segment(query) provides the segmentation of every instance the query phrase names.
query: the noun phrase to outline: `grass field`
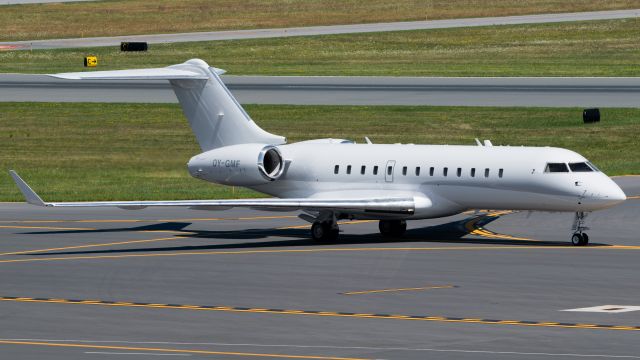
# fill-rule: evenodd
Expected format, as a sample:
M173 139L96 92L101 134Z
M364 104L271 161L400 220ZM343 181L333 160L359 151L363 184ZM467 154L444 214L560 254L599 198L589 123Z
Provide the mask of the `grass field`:
M192 178L187 174L186 163L199 149L179 107L175 105L11 103L0 103L0 132L2 147L0 154L0 201L23 201L6 170L15 169L48 201L79 200L116 200L221 198L259 196L250 191L209 184ZM640 132L640 109L602 109L602 123L586 125L581 122L581 109L535 108L408 107L288 106L253 106L246 107L257 122L268 131L285 136L292 142L306 139L328 137L353 139L359 142L367 135L376 143L393 143L474 144L474 137L491 139L494 144L561 146L580 152L609 174L640 174L640 149L637 145L637 136Z
M325 36L153 45L148 53L121 53L119 49L107 48L0 52L0 72L40 73L84 70L82 60L86 54L96 54L100 62L98 70L119 69L133 67L153 67L179 63L194 57L202 58L214 66L226 69L231 74L302 75L385 75L410 76L640 76L640 48L638 44L640 29L640 19L487 27Z
M214 2L207 0L116 0L106 1L1 6L0 14L0 41L97 36L204 31L339 24L473 17L516 15L540 13L603 10L638 8L640 4L639 0L609 0L605 1L585 0L529 0L525 2L513 0L394 0L286 0L219 0Z

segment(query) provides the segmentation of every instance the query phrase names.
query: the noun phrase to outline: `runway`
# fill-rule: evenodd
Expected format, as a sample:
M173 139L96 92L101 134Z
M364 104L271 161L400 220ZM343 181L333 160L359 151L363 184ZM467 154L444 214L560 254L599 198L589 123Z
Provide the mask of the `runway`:
M291 76L273 77L265 76L224 76L223 80L240 102L260 104L363 105L430 105L509 106L580 107L636 107L640 105L640 78L453 78L431 77L303 77ZM166 81L130 81L126 82L61 80L42 75L28 75L4 74L0 77L0 101L71 102L176 103L176 97Z
M195 358L372 359L441 359L640 358L640 311L621 312L625 306L640 306L640 289L637 285L640 250L636 227L640 208L640 176L615 178L630 198L618 207L589 215L591 245L585 248L569 246L571 214L482 211L441 219L410 222L406 237L389 241L378 236L376 222L353 221L341 224L341 241L333 244L316 244L307 239L308 225L291 213L271 213L237 209L223 212L165 209L133 211L105 209L48 209L13 203L0 204L0 266L1 270L0 311L4 325L0 330L0 350L6 358L84 359L172 356ZM563 311L605 305L604 312Z
M119 46L121 41L144 41L151 44L164 43L210 41L305 36L325 35L415 30L504 25L533 24L559 22L599 20L633 18L640 16L640 9L618 10L566 13L474 18L383 23L319 26L267 29L259 29L163 34L136 35L107 37L35 40L8 42L0 42L0 49L19 50L53 49L68 48Z

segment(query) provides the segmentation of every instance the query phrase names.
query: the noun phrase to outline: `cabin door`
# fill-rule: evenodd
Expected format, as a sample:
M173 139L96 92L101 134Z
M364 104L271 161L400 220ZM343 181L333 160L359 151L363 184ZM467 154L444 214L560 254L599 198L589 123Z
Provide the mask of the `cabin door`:
M393 182L393 177L396 160L389 160L387 163L385 170L385 178L386 182Z

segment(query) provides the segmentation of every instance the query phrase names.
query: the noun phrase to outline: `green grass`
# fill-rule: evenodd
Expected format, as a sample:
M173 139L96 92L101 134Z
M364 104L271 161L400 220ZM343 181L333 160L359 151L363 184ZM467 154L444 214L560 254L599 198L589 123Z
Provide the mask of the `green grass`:
M23 201L6 171L14 168L48 201L84 200L201 199L258 196L255 192L205 183L188 176L185 164L199 149L179 107L175 105L139 104L63 104L41 103L0 103L0 171L0 201ZM321 137L348 138L360 141L367 135L376 143L391 143L474 144L474 137L491 139L494 144L560 146L580 152L610 174L640 174L640 149L637 145L637 136L640 132L640 109L602 109L602 123L586 125L581 122L581 109L551 108L429 107L396 106L392 107L340 106L274 106L255 105L245 107L265 130L288 137L290 142Z
M639 8L638 0L609 0L605 1L587 0L529 0L525 1L511 0L371 0L225 0L113 0L107 1L2 6L0 13L0 40L32 40L37 39L183 32L341 24L475 17L515 15L545 13Z
M107 48L0 52L0 72L45 73L71 71L83 71L82 60L85 55L94 54L99 58L98 70L164 66L181 62L194 57L201 58L215 66L228 70L230 74L299 75L382 75L405 76L640 76L640 19L615 20L528 25L482 27L398 32L230 41L151 45L149 53L121 53L119 49Z

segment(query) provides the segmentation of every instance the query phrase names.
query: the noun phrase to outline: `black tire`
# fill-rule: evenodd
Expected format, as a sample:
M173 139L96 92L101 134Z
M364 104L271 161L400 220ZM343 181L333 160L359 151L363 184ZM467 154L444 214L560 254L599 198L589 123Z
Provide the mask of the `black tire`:
M585 246L587 246L589 242L589 237L586 233L582 233L583 243L582 245Z
M311 230L311 236L314 241L323 241L326 236L326 228L323 223L318 222L314 222L312 225Z
M338 239L339 235L339 228L337 227L333 227L335 228L330 228L327 234L328 235L326 239L326 240L331 241L335 241Z
M388 220L380 220L379 223L379 228L380 232L383 237L389 237L393 236L393 226L392 221Z
M399 237L403 235L406 230L406 220L379 220L379 229L382 236L387 237Z
M329 241L334 241L338 239L339 233L339 229L336 224L336 226L332 226L332 224L328 222L313 222L311 229L311 236L314 241L322 242Z
M398 236L402 236L406 232L407 224L405 220L399 220L399 222L396 229L396 235Z
M571 241L572 245L577 246L583 246L584 244L584 240L582 234L578 233L574 233L571 239Z

